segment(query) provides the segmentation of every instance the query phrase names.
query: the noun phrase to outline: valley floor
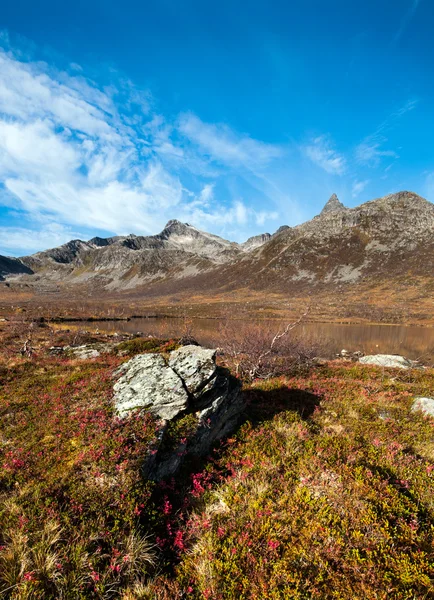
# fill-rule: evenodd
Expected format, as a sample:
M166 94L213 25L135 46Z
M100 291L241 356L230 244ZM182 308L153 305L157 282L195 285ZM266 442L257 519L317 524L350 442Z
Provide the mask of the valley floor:
M415 396L434 396L434 369L389 370L339 360L269 379L245 382L247 405L242 425L205 462L187 465L175 480L156 485L140 478L140 463L155 435L155 423L149 415L138 414L125 422L114 418L111 400L113 370L136 352L166 352L176 346L177 341L126 341L91 360L49 355L47 346L71 343L71 333L58 331L49 336L42 327L35 339L36 353L30 357L20 357L21 340L3 331L0 375L0 596L16 600L72 598L172 600L188 598L218 600L334 599L423 600L434 596L434 420L410 410Z
M245 288L233 290L214 290L211 281L208 290L175 289L162 295L146 286L122 293L96 288L70 288L54 285L50 289L40 288L18 281L0 282L0 317L23 312L30 317L124 317L134 315L162 315L212 318L229 316L234 317L295 319L309 307L308 320L314 322L349 323L414 324L434 327L434 282L432 277L410 277L401 279L345 285L311 287L290 285L287 290L257 290Z

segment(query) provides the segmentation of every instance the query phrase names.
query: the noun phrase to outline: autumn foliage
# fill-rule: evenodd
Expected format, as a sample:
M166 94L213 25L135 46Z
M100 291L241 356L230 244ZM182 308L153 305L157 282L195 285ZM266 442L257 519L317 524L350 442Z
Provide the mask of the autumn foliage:
M0 596L14 600L41 599L201 599L221 600L332 599L421 600L434 596L434 519L433 515L434 421L410 410L414 396L434 394L434 370L393 371L339 361L323 366L309 366L272 379L257 378L245 384L248 405L241 427L203 462L188 463L176 479L155 485L142 479L139 466L152 445L157 425L148 413L137 413L124 422L115 417L111 402L113 370L135 352L169 350L175 343L137 342L124 346L125 356L109 352L96 359L80 360L40 352L31 358L6 352L0 366ZM220 357L229 365L231 356Z

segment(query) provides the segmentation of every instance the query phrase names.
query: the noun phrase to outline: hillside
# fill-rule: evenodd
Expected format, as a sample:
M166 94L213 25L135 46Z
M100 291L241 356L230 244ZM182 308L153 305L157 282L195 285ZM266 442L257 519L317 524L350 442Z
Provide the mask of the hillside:
M10 275L27 274L32 274L32 270L24 264L18 259L10 257L0 256L0 281L4 280L6 276Z
M434 205L417 195L409 192L403 192L370 201L352 210L329 201L321 214L310 221L293 228L286 229L248 257L238 262L243 272L254 275L244 282L257 287L283 287L289 283L326 284L354 283L364 280L381 279L385 281L397 276L432 276L434 264Z
M103 293L138 295L142 298L168 297L172 294L212 296L245 290L280 294L309 292L316 288L319 294L342 290L346 293L361 286L366 292L381 285L391 293L398 286L419 290L424 297L432 287L434 266L434 205L413 192L400 192L367 202L355 208L346 208L334 194L317 217L296 227L281 226L273 235L265 234L251 238L243 244L234 243L177 221L170 221L160 234L152 236L119 236L105 239L96 237L88 241L74 240L62 246L19 259L2 259L3 276L13 285L24 285L29 289L43 292L47 284L57 286L57 293L66 292L70 298L91 289L94 294Z

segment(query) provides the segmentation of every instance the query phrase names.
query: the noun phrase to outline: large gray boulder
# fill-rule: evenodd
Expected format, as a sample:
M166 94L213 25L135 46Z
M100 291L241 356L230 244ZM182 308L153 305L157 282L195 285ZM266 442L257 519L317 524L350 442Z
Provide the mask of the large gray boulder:
M427 415L434 417L434 399L426 397L416 397L411 409L413 412L420 411Z
M160 420L158 427L156 442L144 460L143 473L145 477L157 481L171 476L176 472L186 457L207 455L214 443L232 431L236 425L244 408L244 400L242 395L240 382L225 370L216 365L216 351L192 345L188 345L172 352L167 360L160 354L137 355L122 365L114 375L118 378L114 386L114 402L116 414L125 419L131 411L139 409L149 411ZM188 420L188 436L174 439L172 433L183 426L182 419Z
M359 362L363 364L380 366L384 367L395 368L400 368L405 369L414 367L418 364L402 356L398 355L376 354L378 355L372 355L364 356L359 358Z
M216 350L208 349L199 346L191 345L186 345L171 353L168 364L183 381L189 393L197 395L215 375L217 367L215 362L216 354Z
M116 411L120 417L126 417L131 410L141 409L147 409L155 416L165 420L170 420L186 410L189 401L189 397L182 380L166 362L161 354L145 354L136 356L121 366L117 373L120 377L114 386L114 401Z

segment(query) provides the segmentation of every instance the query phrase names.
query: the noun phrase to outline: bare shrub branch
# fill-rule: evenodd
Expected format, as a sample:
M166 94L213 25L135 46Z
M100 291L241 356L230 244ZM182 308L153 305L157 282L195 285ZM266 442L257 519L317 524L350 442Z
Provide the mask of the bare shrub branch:
M318 341L295 335L294 331L306 318L309 312L309 306L300 317L276 332L275 327L271 321L234 321L226 320L220 330L220 342L221 350L230 363L237 376L249 380L260 378L264 379L289 373L312 364L312 360L324 350Z

